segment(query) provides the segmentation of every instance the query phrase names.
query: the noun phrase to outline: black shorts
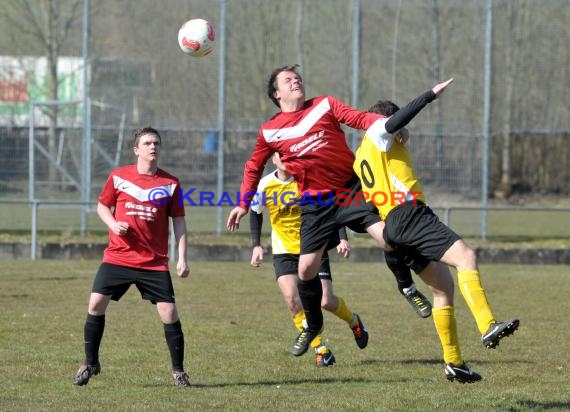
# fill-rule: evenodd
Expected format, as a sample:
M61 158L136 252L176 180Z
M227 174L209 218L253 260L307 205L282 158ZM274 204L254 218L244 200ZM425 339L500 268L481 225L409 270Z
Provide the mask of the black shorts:
M390 252L384 252L386 261L391 257L393 259L397 259L403 262L406 266L412 270L417 274L419 274L428 266L431 261L425 257L420 254L416 251L402 247L397 247L396 249Z
M358 233L364 233L368 227L381 221L376 206L356 196L356 192L362 192L361 183L356 175L344 187L337 190L329 197L325 195L320 198L315 197L310 201L301 201L302 220L301 229L301 255L315 252L337 235L339 227L345 226Z
M384 240L395 248L402 248L416 252L430 260L439 261L448 249L461 237L440 221L431 208L419 201L415 201L415 205L410 201L397 206L389 212L385 220L386 226L383 233Z
M299 254L273 254L273 262L276 278L285 275L297 275L298 273ZM329 257L327 251L323 255L319 269L318 275L320 279L327 279L332 281L332 275L331 273Z
M175 299L173 287L169 271L154 271L105 263L101 263L93 283L92 292L99 293L105 295L111 295L111 299L117 301L123 296L133 283L140 292L143 299L149 300L154 304L157 302L167 302L174 303Z

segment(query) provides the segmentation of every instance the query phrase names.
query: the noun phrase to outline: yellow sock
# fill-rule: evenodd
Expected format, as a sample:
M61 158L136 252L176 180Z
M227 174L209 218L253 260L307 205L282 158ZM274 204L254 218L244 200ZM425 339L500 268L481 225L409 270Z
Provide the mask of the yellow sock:
M323 344L318 347L315 347L315 353L318 354L327 354L329 351L327 347Z
M306 319L304 311L299 311L293 316L293 320L295 324L295 325L299 332L302 332L304 328L306 325ZM316 348L322 345L322 338L319 334L316 338L314 338L310 345L311 348Z
M295 326L300 333L303 329L303 324L306 318L305 319L305 314L303 310L302 310L298 312L293 316L293 319Z
M318 335L318 336L314 338L312 342L310 343L310 347L312 348L316 348L322 345L322 339L321 335Z
M454 314L454 307L449 305L438 308L432 308L432 314L436 329L442 346L443 352L444 362L453 364L459 366L463 364L456 328L456 320Z
M339 302L337 307L333 312L333 314L346 322L350 324L352 320L353 316L353 312L349 308L343 298L337 296Z
M463 270L457 272L459 288L462 294L469 307L471 312L475 319L479 330L482 335L487 331L491 324L496 322L486 298L485 292L481 284L478 270Z

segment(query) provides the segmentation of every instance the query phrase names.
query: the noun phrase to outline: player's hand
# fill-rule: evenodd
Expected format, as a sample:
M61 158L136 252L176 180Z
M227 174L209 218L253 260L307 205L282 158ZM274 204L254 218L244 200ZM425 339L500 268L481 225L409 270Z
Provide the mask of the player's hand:
M238 207L233 208L229 215L227 222L227 229L230 231L234 231L238 229L239 229L239 223L242 218L247 214L247 210L243 208L238 206Z
M395 137L396 140L403 145L407 145L406 144L409 140L409 131L405 128L406 127L402 128L396 132Z
M117 221L113 224L112 230L116 235L122 236L126 235L129 228L129 226L127 222Z
M251 266L256 267L260 267L263 260L264 251L262 246L255 246L253 249L252 253L251 262L250 261Z
M452 78L451 78L446 81L442 83L440 83L433 87L432 90L436 96L437 97L439 97L450 84L453 83L454 79Z
M341 239L339 244L337 247L337 253L341 255L345 258L349 257L351 252L351 248L349 243L347 240Z
M189 276L189 268L186 261L184 260L179 260L177 264L177 275L182 278L185 278Z

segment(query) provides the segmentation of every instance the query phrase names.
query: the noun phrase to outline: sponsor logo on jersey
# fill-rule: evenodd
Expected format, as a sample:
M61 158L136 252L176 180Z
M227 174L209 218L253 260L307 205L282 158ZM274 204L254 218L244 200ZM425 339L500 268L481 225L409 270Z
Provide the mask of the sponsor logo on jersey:
M125 207L127 210L126 215L136 216L140 219L150 221L154 221L157 213L158 212L158 208L151 206L147 206L130 202L125 203Z
M295 144L291 146L290 150L293 154L303 148L309 144L322 137L324 133L324 131L320 131L320 132L314 134L300 142Z

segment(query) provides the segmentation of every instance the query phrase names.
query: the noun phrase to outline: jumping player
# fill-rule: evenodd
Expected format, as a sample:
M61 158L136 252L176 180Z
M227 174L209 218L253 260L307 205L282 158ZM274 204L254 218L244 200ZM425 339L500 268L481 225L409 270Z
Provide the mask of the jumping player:
M332 96L321 96L306 100L304 86L296 65L279 67L271 73L267 86L268 97L280 108L280 112L261 125L256 144L252 154L246 163L241 188L242 198L239 205L230 212L227 223L228 230L237 230L239 222L248 211L248 204L262 176L265 163L274 152L278 152L284 165L298 185L298 190L306 201L301 207L302 215L298 289L308 324L291 349L298 356L306 352L310 343L320 332L323 327L323 318L321 309L322 285L317 275L320 262L329 240L337 231L340 226L345 226L356 232L367 232L384 247L382 232L384 226L374 205L355 199L356 194L361 191L360 182L353 170L354 155L347 144L345 134L339 125L344 124L353 128L365 130L382 116L360 111L346 105ZM427 299L417 291L408 271L408 279L401 279L401 286L406 282L414 294L415 302L428 305Z
M263 248L260 240L263 218L262 212L267 208L272 229L272 244L273 264L278 285L298 331L302 333L306 322L297 287L300 240L301 212L299 204L300 200L296 184L281 162L278 153L274 153L272 160L277 169L271 173L262 178L252 203L250 219L251 225L251 238L253 247L251 265L258 268L263 258ZM323 293L321 307L343 320L349 325L359 348L364 349L368 342L368 332L357 313L350 309L343 298L334 294L328 252L324 253L318 273L322 285ZM336 362L333 354L322 341L322 336L318 335L309 345L316 351L316 366L328 366ZM336 250L347 258L350 253L350 247L346 239L346 230L339 230L340 243ZM334 247L336 239L329 243L329 247Z
M435 99L452 83L452 78L419 96L401 110L393 103L380 101L368 111L392 117L379 120L368 129L357 152L354 168L362 181L364 196L377 206L382 218L385 222L384 237L386 243L394 247L396 253L415 252L432 261L442 262L457 269L459 288L477 323L483 345L488 348L495 348L503 337L511 335L519 326L518 318L499 323L495 320L481 284L475 252L454 232L440 221L426 204L421 185L414 171L411 158L406 148L394 139L392 133L407 124L422 108ZM462 382L472 382L480 380L481 376L471 370L462 359L457 334L453 303L453 281L449 273L436 276L428 276L424 273L418 273L434 293L433 317L442 346L446 365L444 371L447 379ZM400 201L396 204L373 198L376 193L399 193Z

